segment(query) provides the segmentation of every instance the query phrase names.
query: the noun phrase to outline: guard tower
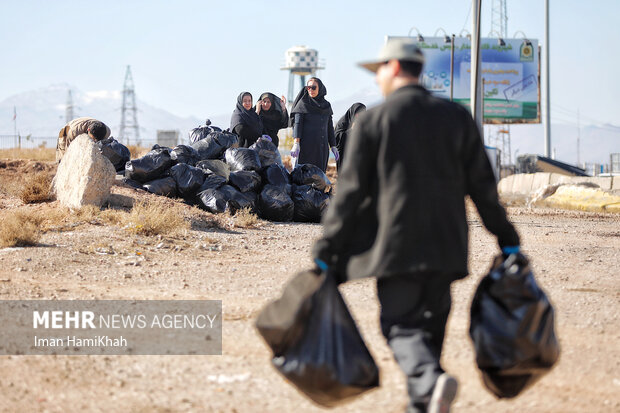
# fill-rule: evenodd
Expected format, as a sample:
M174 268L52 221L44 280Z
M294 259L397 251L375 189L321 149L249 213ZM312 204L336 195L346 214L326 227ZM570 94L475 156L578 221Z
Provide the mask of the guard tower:
M324 69L319 61L318 55L318 51L314 49L310 49L305 46L295 46L285 51L285 63L281 70L289 70L289 82L287 100L290 106L298 91L295 87L295 76L299 77L300 81L300 89L304 87L306 83L306 76L310 75L313 76L319 70Z

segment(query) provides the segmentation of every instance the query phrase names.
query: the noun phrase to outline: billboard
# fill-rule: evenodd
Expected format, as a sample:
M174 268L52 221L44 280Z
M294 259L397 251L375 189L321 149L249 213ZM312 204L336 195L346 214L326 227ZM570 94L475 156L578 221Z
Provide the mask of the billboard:
M504 39L502 45L497 38L481 38L480 44L481 54L481 77L483 81L484 123L540 123L540 87L538 40ZM425 56L425 63L420 78L420 83L434 94L449 99L451 91L450 71L451 53L451 43L445 41L445 37L430 37L417 42ZM457 37L454 40L454 57L452 90L453 100L466 106L470 106L471 62L471 47L469 38Z

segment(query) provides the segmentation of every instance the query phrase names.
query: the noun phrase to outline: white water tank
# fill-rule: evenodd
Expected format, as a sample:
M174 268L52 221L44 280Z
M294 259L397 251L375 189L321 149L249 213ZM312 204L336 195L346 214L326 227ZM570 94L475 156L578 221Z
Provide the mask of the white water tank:
M314 74L317 70L324 69L319 66L318 51L314 49L310 49L304 46L295 46L285 51L285 64L282 70L288 70L292 73L298 75L307 75Z

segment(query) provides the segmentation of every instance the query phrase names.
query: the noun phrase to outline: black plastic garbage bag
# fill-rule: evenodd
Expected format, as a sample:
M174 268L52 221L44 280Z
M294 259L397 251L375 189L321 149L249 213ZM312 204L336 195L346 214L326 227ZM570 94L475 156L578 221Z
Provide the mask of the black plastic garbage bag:
M268 166L273 164L277 164L282 165L282 159L277 147L270 141L266 139L260 138L249 148L254 150L258 153L261 165L264 168Z
M219 188L227 183L226 179L223 177L215 174L211 174L206 177L203 183L198 191L199 192L203 191L207 189L219 189Z
M95 142L97 146L103 155L108 158L115 168L117 172L124 170L126 162L130 160L130 152L128 148L124 145L119 142L112 137Z
M210 159L219 159L226 150L238 144L238 137L234 134L224 132L212 131L204 138L196 142L191 145L198 153L201 160Z
M225 158L226 162L230 167L232 171L239 171L243 170L247 171L251 170L256 171L260 171L261 167L260 159L257 152L248 148L230 148L225 151Z
M200 200L200 206L205 209L212 213L222 213L226 211L228 206L228 203L225 197L225 194L217 189L210 188L205 190L198 193L198 196Z
M243 193L251 191L257 191L261 184L261 177L257 172L253 171L236 171L231 173L229 178L230 184L237 188Z
M546 295L536 282L527 258L521 254L511 254L505 259L501 256L496 257L489 273L480 282L472 302L470 332L476 352L476 361L483 377L483 381L487 388L499 398L510 398L516 396L550 370L558 358L560 350L554 327L554 310Z
M122 180L123 183L133 188L138 189L144 189L143 186L143 184L134 180L127 178L123 177Z
M228 203L228 208L233 214L242 209L247 208L251 210L255 210L255 203L256 197L251 191L246 194L242 193L232 186L230 185L224 185L218 189L223 193Z
M165 177L148 182L143 185L143 188L152 193L173 198L177 196L177 185L175 181L172 177Z
M284 187L291 183L290 175L284 166L276 164L272 164L262 170L263 183L268 184L280 187Z
M323 213L326 209L329 203L329 195L316 189L309 185L303 185L301 186L294 186L291 197L294 203L294 221L299 222L320 222Z
M143 183L154 180L163 176L168 169L175 164L175 161L170 158L169 148L161 147L153 149L141 158L128 161L125 166L125 177Z
M172 166L169 172L170 176L175 180L180 195L185 198L193 196L201 186L205 179L205 174L203 170L183 163Z
M193 166L200 160L199 156L195 149L190 146L184 145L178 145L170 151L171 160L172 159L178 163L184 163Z
M257 201L257 208L260 216L265 219L273 221L282 222L292 221L294 213L294 204L291 198L288 194L285 189L271 185L265 185L265 186L259 195Z
M209 133L214 132L211 126L211 120L207 119L205 124L193 129L189 133L189 139L192 144L207 137Z
M297 274L286 286L281 298L267 305L258 316L255 326L273 351L272 363L282 375L316 403L330 407L379 386L379 373L378 368L367 348L332 277L309 271Z
M207 189L199 193L200 205L212 213L222 213L228 211L234 214L237 211L244 208L254 209L254 200L252 196L243 194L231 186L229 185L224 185L218 189Z
M332 184L324 172L317 166L310 164L302 164L296 166L291 173L292 182L298 185L310 185L319 190L325 192L330 192Z
M198 162L195 166L200 168L204 170L208 174L214 173L223 177L228 181L230 173L230 167L224 162L220 160L203 160Z

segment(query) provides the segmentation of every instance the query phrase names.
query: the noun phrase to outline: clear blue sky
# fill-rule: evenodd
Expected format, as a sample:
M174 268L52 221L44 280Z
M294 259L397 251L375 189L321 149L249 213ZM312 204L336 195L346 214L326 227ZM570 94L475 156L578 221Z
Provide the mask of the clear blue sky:
M279 70L286 49L297 44L317 49L326 66L321 76L328 88L328 100L340 100L375 85L373 77L355 66L356 62L375 57L386 35L406 35L413 25L425 36L432 36L439 27L457 35L464 28L471 32L470 0L315 1L306 3L291 1L206 1L110 0L105 2L57 0L3 1L0 25L2 63L0 67L0 100L24 91L66 82L84 91L121 90L126 64L131 65L138 98L179 115L194 115L200 118L230 112L240 91L249 90L256 95L267 90L286 95L288 73ZM620 87L617 43L620 38L620 0L583 1L571 0L551 0L551 63L552 113L555 122L575 122L574 115L579 109L582 123L611 123L620 126ZM508 38L520 29L529 37L544 42L544 0L508 0ZM482 0L482 34L485 38L490 32L491 0Z

